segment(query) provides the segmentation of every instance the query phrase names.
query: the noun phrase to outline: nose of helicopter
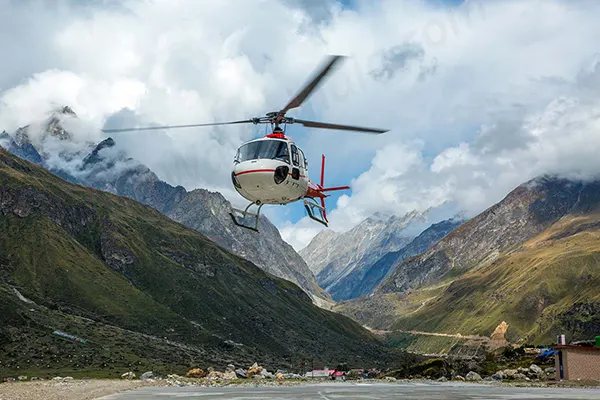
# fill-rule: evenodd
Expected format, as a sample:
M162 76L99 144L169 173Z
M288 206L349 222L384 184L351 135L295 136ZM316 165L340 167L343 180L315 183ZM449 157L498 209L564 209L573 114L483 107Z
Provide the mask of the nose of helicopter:
M272 160L253 160L236 164L233 169L232 174L232 178L235 188L239 193L250 201L277 202L280 196L279 192L279 186L287 177L289 171L278 167L285 166L287 164Z

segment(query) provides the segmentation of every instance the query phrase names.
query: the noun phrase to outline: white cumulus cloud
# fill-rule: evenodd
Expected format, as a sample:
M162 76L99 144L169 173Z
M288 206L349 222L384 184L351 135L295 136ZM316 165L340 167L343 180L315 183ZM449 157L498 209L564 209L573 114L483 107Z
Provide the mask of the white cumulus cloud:
M86 125L76 130L85 140L105 138L99 130L102 126L197 123L250 118L283 107L327 53L351 56L308 102L290 116L391 129L387 134L379 136L289 128L311 162L311 177L316 178L321 153L327 154L327 184L350 183L352 190L328 205L331 228L344 231L377 210L397 214L447 204L474 214L502 198L511 188L540 173L557 173L574 177L593 177L599 167L598 101L596 94L600 86L597 40L600 34L600 3L557 0L466 1L455 7L443 7L437 2L417 2L410 0L356 1L350 10L334 0L319 3L301 0L211 1L126 0L121 2L83 2L72 0L45 2L0 0L0 15L6 16L0 27L0 128L9 131L45 116L54 106L70 105ZM171 184L219 190L239 204L241 198L232 191L229 174L235 149L244 141L264 132L263 128L236 126L113 135L123 148ZM300 249L323 227L305 218L292 224L284 210L267 213L280 226L284 238Z

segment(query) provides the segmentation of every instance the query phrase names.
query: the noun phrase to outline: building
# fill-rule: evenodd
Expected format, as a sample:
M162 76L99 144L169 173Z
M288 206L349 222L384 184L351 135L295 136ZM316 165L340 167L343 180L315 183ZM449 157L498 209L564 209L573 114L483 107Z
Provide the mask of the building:
M323 369L321 370L313 370L306 373L305 376L307 378L329 378L330 376L335 370L331 369Z
M344 371L334 370L330 375L331 379L336 380L345 380L345 375L346 375Z
M556 380L600 380L600 347L569 345L559 345L553 347L557 352L555 356L556 374Z

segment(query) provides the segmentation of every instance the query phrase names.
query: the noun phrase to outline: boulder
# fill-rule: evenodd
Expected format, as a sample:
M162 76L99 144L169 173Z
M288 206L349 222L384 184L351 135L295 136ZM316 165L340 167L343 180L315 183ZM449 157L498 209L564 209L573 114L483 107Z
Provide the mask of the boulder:
M501 381L505 378L505 376L502 371L499 371L497 372L491 376L491 378L492 380Z
M189 370L186 375L186 377L191 378L202 378L206 377L207 374L206 373L203 369L198 368L194 368L194 369ZM209 370L211 369L210 367Z
M232 370L228 370L221 375L223 375L223 379L230 380L237 379L237 377L236 372Z
M121 379L128 379L130 380L135 378L136 377L135 373L131 372L127 372L121 375ZM62 377L61 380L63 379ZM56 379L55 377L54 379Z
M518 370L512 369L507 369L503 371L502 371L506 379L515 379L515 375L519 374Z
M208 373L207 378L213 380L224 379L224 374L221 372L212 370Z
M471 371L466 375L465 379L468 381L481 381L482 379L482 377L477 373L473 371Z
M556 368L554 367L548 367L543 371L549 376L554 376L556 373Z
M152 371L148 371L148 372L143 373L140 377L141 380L145 381L150 379L154 379L154 375Z
M527 376L521 373L518 373L513 376L513 379L518 380L530 380Z
M530 368L529 366L529 371L530 371L536 374L539 374L543 372L542 368L538 366L535 364L531 364Z
M267 369L262 369L260 375L267 379L273 379L276 377L271 373L266 370Z
M279 372L275 375L275 376L277 380L283 380L285 379L285 375L283 373Z
M248 377L247 372L246 370L239 368L235 370L237 377L242 378L246 378Z
M535 364L531 364L531 365L527 374L530 378L535 379L537 379L541 380L546 379L546 373L542 370L543 369Z
M436 380L439 382L446 382L449 380L444 376L441 377Z
M229 364L226 368L226 372L235 372L236 369L234 365L233 364Z
M263 370L263 367L259 366L257 363L255 363L248 369L247 374L248 377L252 377L258 375L260 375Z

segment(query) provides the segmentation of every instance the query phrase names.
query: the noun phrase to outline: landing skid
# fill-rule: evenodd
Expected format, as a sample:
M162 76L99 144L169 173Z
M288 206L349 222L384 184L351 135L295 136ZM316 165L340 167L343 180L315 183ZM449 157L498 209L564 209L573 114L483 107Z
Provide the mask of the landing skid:
M304 199L304 206L310 218L322 224L327 227L328 225L325 214L325 208L315 202ZM317 209L319 214L317 217L315 214L313 209Z
M238 213L241 220L242 221L238 220L238 216L234 215L233 213L229 213L235 225L257 232L258 232L258 227L260 212L260 210L265 203L258 205L258 209L256 213L252 213L248 211L250 207L257 203L250 203L243 211L235 208L232 208L234 212ZM246 223L246 220L249 215L254 220L254 224L252 225Z

